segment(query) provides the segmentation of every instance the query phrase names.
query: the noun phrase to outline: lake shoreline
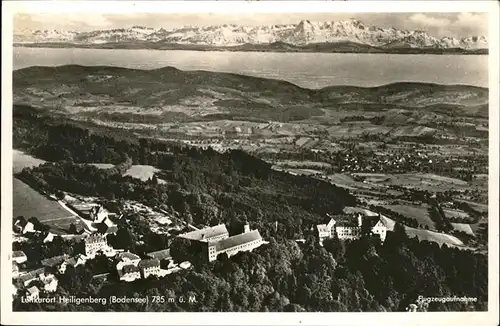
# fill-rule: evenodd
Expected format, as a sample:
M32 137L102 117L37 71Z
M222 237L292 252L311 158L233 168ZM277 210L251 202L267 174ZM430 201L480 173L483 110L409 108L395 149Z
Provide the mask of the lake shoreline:
M287 48L276 48L269 45L262 45L258 44L233 46L216 46L184 44L167 44L157 45L153 43L136 44L118 43L94 44L62 43L14 43L12 47L43 48L55 48L74 49L78 48L89 49L116 50L141 50L164 51L188 51L211 52L251 52L274 53L324 53L347 54L392 54L407 55L411 54L432 55L489 55L489 49L476 49L472 50L458 49L431 49L409 48L356 48L348 49L331 47L321 48L303 46L294 46Z

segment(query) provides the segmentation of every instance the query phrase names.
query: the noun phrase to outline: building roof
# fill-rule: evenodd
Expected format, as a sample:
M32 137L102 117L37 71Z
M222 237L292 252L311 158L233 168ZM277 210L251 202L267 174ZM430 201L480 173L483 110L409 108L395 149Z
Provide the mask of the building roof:
M155 267L159 267L160 265L160 261L157 259L144 259L146 260L141 260L138 265L140 266L138 267L144 268Z
M32 295L36 293L39 293L39 289L35 286L33 286L29 288L28 287L27 292Z
M368 217L364 217L363 222L364 223L366 223L368 227L373 228L380 220L385 227L385 225L384 221L378 216L372 216Z
M101 212L105 212L105 211L102 205L99 205L95 206L90 209L90 213L93 214L97 214Z
M40 269L33 270L25 274L19 276L18 279L24 282L28 281L33 280L39 277L39 275L44 273L45 272L45 268L38 268Z
M139 272L139 268L134 265L125 265L127 266L123 266L122 271L122 275L124 275L130 273L134 273Z
M25 257L26 257L26 254L22 251L13 251L12 254L12 258Z
M57 256L41 260L41 264L44 266L48 267L52 267L57 265L63 262L68 259L69 256L65 254L63 255Z
M72 266L75 266L81 258L84 262L86 261L86 257L85 256L81 254L77 254L76 256L70 258L65 261L66 263Z
M359 219L355 216L351 216L349 215L347 216L343 216L336 220L336 222L335 226L338 227L359 227L358 220Z
M262 239L262 238L258 230L254 230L252 231L240 234L221 240L216 243L215 242L216 251L220 251L232 248L239 245L251 242L257 240Z
M162 250L156 251L148 253L147 254L148 257L154 258L160 260L172 259L172 257L170 253L170 249L164 249Z
M192 240L201 241L205 241L205 240L225 234L228 234L228 231L225 225L226 224L220 224L215 226L206 228L201 230L197 230L186 233L179 235L181 237Z
M118 227L115 225L111 225L113 226L109 226L105 232L106 234L110 234L115 233L118 231Z
M140 257L137 255L130 252L122 252L118 254L117 257L120 260L140 260Z
M317 225L317 228L318 232L330 232L330 230L326 224L319 224L321 225Z

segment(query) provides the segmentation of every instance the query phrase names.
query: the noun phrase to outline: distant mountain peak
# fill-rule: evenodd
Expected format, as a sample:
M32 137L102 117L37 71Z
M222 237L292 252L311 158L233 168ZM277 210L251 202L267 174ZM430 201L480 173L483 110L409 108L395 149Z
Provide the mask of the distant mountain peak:
M469 36L458 39L450 36L439 38L430 35L426 32L421 30L410 31L397 29L393 27L385 28L367 25L354 18L346 20L316 22L304 19L295 24L278 24L259 26L248 26L232 24L224 24L212 26L185 26L169 30L162 28L155 28L139 25L126 28L80 32L53 30L20 31L14 35L14 43L51 43L58 42L82 44L99 44L136 41L158 42L176 44L231 46L249 44L255 45L281 43L293 45L303 45L319 43L338 43L349 42L381 48L401 47L406 48L425 48L446 49L450 48L471 49L488 49L488 43L485 36Z

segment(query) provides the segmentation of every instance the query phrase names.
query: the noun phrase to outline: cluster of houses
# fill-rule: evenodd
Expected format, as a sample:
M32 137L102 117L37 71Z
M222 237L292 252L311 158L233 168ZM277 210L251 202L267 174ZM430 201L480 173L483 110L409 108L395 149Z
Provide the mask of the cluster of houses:
M80 265L84 265L88 260L94 258L98 252L103 252L106 256L111 257L115 255L116 251L106 244L106 235L117 232L117 227L109 218L106 210L101 206L94 206L89 213L89 221L95 228L82 227L80 230L76 229L77 234L65 236L64 238L80 241L84 241L85 247L85 253L81 253L72 257L68 255L62 255L48 258L40 261L40 267L34 270L27 270L23 268L27 262L28 258L24 252L20 251L13 251L11 255L12 265L12 276L15 281L13 291L13 295L17 295L20 291L24 290L25 298L30 299L38 298L41 292L49 293L57 290L58 283L57 274L64 274L69 265L76 267ZM13 230L17 236L27 236L30 234L41 234L43 238L43 243L53 242L55 235L53 232L37 230L35 225L23 217L17 217L14 221L13 226Z
M188 239L202 246L203 251L208 255L208 260L212 261L216 260L218 255L225 253L229 257L236 254L241 251L251 251L265 243L258 230L251 230L249 225L247 222L244 227L243 233L231 236L229 236L229 232L224 224L220 224L215 226L185 233L180 235L180 237Z
M379 216L364 216L360 213L352 214L330 217L328 224L321 224L317 225L317 229L319 238L319 242L322 246L324 240L332 238L336 236L340 240L355 240L367 235L375 235L379 236L381 241L384 242L386 237L387 227L383 219Z
M66 254L41 260L40 264L36 264L37 270L26 270L28 258L23 251L14 251L11 256L14 290L13 295L15 296L21 293L28 299L38 298L41 293L49 293L57 290L58 282L57 277L66 273L68 266L77 267L82 265L102 254L114 261L119 281L130 282L153 275L161 277L174 272L192 267L190 262L175 264L168 248L148 253L142 258L134 253L113 248L107 241L107 235L116 233L118 229L115 223L110 219L107 211L101 206L94 206L86 214L78 213L86 217L81 218L83 227L78 234L70 235L69 239L75 239L84 243L84 252L71 256ZM250 251L265 243L258 230L251 230L247 222L242 233L229 237L229 232L224 224L214 226L178 235L202 247L210 262L216 260L218 255L225 253L229 256L234 255L241 251ZM35 225L23 218L16 218L14 222L14 232L20 237L26 236L30 233L43 233L45 243L52 241L56 235L50 232L37 230Z

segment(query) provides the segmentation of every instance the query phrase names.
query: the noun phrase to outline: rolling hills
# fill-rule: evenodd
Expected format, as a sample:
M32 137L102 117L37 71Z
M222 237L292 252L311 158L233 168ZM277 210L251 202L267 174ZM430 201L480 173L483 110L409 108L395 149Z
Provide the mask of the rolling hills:
M294 121L305 120L315 116L324 116L326 111L333 109L351 111L364 111L383 112L393 120L414 121L431 113L484 117L488 116L488 89L464 85L443 85L419 83L397 83L370 88L347 86L333 86L320 89L306 89L285 81L225 73L202 71L183 71L171 67L149 70L130 69L114 67L66 65L55 67L31 67L13 71L14 104L31 106L65 114L70 114L84 118L129 122L156 123L217 120L226 119Z

